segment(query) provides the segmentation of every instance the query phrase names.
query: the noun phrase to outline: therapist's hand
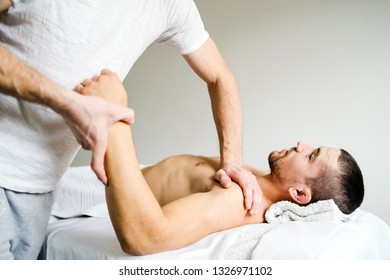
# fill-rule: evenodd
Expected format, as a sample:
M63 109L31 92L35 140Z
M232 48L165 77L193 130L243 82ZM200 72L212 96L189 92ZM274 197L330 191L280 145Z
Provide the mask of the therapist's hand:
M99 97L93 96L88 96L78 95L69 106L66 114L62 114L64 119L71 129L79 144L85 149L92 151L91 167L101 182L106 185L107 183L107 178L104 166L104 159L107 147L108 131L113 123L120 121L130 124L134 122L134 112L132 109L110 103Z
M134 121L134 110L127 108L127 93L117 74L107 69L103 69L100 74L85 80L74 88L84 99L77 103L87 101L88 109L93 109L86 112L85 116L89 122L90 128L87 121L84 125L84 129L74 126L76 132L75 135L79 135L79 143L86 149L92 149L93 152L91 166L100 180L107 185L107 179L104 167L104 159L107 146L107 142L108 130L113 123L121 121L131 125Z
M259 212L260 208L262 193L256 178L253 173L247 170L240 165L227 165L222 168L215 173L214 179L220 182L223 187L228 188L230 187L233 181L239 185L242 189L244 197L244 203L245 207L251 215L257 214Z

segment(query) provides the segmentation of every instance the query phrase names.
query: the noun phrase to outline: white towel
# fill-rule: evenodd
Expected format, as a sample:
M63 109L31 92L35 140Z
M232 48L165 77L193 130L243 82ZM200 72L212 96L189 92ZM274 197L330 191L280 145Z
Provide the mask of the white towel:
M243 226L240 233L226 249L223 253L223 258L230 260L246 260L250 259L253 251L256 247L263 236L275 226L272 224L261 223L263 224L256 224Z
M267 223L253 225L247 226L224 252L224 259L250 259L253 251L258 245L262 238L275 227L281 224L293 221L301 221L305 222L318 221L329 221L329 220L346 222L350 220L353 214L347 215L341 212L333 200L332 199L320 201L304 206L299 205L288 201L282 201L272 204L266 212L265 216Z
M301 206L295 203L287 201L282 201L272 204L265 214L265 217L268 223L273 224L281 224L292 221L306 221L308 222L313 221L336 220L345 222L350 220L352 214L348 215L341 212L338 207L335 203L333 199L324 200L313 203L306 206Z
M89 166L78 166L76 167L70 167L66 172L60 181L57 186L55 202L53 206L52 215L62 218L67 218L85 215L95 217L108 217L108 211L105 198L105 186L99 181L94 173Z

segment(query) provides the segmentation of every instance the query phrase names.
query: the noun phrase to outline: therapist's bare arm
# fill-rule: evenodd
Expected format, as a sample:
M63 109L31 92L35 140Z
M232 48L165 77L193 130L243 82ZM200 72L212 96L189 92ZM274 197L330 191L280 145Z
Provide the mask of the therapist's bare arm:
M229 187L233 180L240 185L243 190L246 208L251 210L251 214L257 213L260 208L261 193L256 180L253 174L243 168L242 147L242 114L241 103L238 89L233 75L227 66L213 41L210 37L207 42L198 50L191 54L184 57L193 70L207 83L212 106L213 115L219 137L221 161L221 168L216 174L215 178L225 187Z
M0 88L2 93L13 96L17 98L36 103L50 108L61 115L70 127L78 141L84 149L91 149L93 152L91 166L99 178L103 183L107 182L104 166L104 155L106 150L108 130L112 123L119 121L123 121L129 123L133 122L134 113L131 109L125 108L109 103L102 99L97 97L89 97L83 96L54 82L20 61L0 43Z

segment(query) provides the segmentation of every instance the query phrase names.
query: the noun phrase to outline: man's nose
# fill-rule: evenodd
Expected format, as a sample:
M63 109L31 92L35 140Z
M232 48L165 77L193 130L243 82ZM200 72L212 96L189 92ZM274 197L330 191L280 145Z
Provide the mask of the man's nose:
M302 141L298 141L297 144L297 152L301 152L307 149L309 149L312 147L309 144L301 140Z

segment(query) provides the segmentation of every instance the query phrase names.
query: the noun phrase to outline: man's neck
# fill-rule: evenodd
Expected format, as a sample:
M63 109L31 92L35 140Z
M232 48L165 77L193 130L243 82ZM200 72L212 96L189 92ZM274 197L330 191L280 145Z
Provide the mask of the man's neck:
M272 205L272 204L282 200L290 200L288 194L281 191L281 188L276 181L272 179L272 177L270 173L263 175L256 175L257 180L261 190L263 194L262 203L265 203L267 206L267 208Z

